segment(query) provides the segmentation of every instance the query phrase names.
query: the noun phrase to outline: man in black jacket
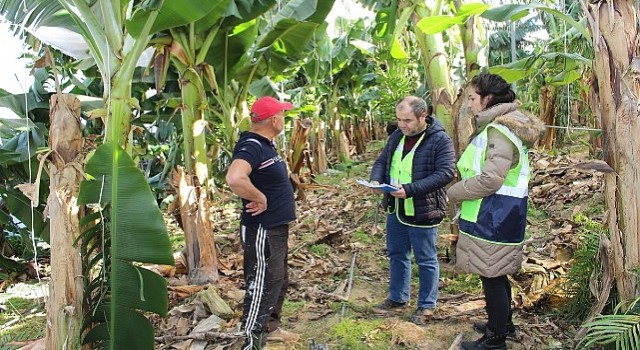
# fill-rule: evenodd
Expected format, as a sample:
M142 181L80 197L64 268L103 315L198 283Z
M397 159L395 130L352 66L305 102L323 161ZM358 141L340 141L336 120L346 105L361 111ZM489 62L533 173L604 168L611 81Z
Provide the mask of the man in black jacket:
M437 257L436 240L438 226L446 214L446 195L445 186L455 177L455 153L451 139L446 133L442 125L436 118L428 115L428 107L424 100L415 96L408 96L397 102L396 111L398 129L391 134L385 147L373 166L370 182L391 184L399 189L384 196L384 206L387 211L387 254L390 260L389 296L381 304L376 306L375 310L384 312L401 309L407 306L410 298L411 272L411 250L419 267L419 287L417 305L412 321L420 324L433 315L438 295L439 266Z

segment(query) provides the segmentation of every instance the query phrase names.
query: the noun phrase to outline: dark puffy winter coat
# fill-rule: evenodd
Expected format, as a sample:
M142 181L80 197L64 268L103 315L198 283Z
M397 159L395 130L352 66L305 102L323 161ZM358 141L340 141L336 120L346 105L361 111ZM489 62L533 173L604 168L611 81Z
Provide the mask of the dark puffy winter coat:
M406 217L401 214L401 219L411 224L428 225L434 225L440 223L446 214L447 202L445 186L455 178L455 153L451 139L446 133L442 125L437 119L430 116L427 120L428 126L425 137L416 149L413 160L412 183L402 184L408 198L412 197L414 201L415 217ZM390 184L390 168L393 155L403 136L402 132L398 129L389 136L385 147L373 166L370 180ZM387 210L394 209L395 198L385 193L383 205Z

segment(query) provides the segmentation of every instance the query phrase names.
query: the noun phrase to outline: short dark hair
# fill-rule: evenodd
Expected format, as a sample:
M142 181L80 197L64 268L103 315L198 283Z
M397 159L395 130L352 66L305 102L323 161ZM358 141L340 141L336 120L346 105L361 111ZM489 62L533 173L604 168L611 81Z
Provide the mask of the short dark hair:
M475 76L471 81L471 86L480 97L484 98L485 96L492 95L487 104L486 109L494 105L502 103L509 103L514 101L516 97L515 92L512 90L510 85L500 76L496 74L482 73Z
M410 95L411 96L406 96L401 99L396 103L396 107L401 104L405 102L410 106L417 119L424 115L428 115L428 107L424 99L419 97Z

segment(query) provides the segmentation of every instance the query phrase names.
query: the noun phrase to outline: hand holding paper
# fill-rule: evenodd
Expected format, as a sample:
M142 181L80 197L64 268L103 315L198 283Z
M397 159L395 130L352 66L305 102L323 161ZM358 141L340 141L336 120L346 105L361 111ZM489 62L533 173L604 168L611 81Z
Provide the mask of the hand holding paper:
M388 193L398 191L398 188L388 184L374 184L362 179L356 179L356 182L361 185L374 189L380 190L386 193Z

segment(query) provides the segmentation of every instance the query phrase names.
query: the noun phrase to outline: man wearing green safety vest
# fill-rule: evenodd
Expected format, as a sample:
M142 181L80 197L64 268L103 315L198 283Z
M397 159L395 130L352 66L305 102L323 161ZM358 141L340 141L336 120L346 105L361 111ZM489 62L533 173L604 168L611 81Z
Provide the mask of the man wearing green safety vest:
M384 183L396 186L398 190L385 194L383 204L387 211L386 231L387 253L390 260L390 276L388 297L373 309L384 314L390 311L404 309L408 304L410 298L411 272L411 254L412 250L418 267L419 275L419 289L417 295L417 306L411 321L419 324L423 323L434 314L438 293L439 269L436 247L437 227L447 212L445 187L455 176L455 155L452 142L439 121L434 117L428 115L428 107L424 100L415 96L407 96L396 104L396 117L398 124L398 129L391 133L385 147L373 166L371 176L372 183Z
M472 79L468 105L475 115L476 131L472 140L456 163L462 179L450 187L447 194L452 203L461 202L459 221L460 234L458 238L456 257L456 266L466 272L478 274L483 284L488 322L475 323L473 328L485 334L477 341L463 341L462 348L466 350L506 350L506 337L515 335L515 327L512 320L511 301L511 289L507 276L518 271L521 263L527 211L528 185L530 174L528 155L528 148L535 144L544 128L543 124L535 117L520 112L515 102L515 94L505 80L498 75L482 73Z

